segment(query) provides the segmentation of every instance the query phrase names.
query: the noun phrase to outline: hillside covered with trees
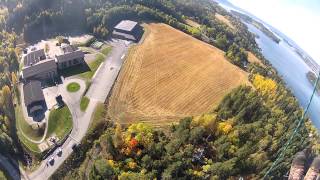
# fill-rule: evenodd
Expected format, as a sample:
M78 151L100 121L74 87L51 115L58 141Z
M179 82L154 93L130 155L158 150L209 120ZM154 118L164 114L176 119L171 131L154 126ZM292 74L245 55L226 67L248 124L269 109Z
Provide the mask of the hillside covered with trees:
M51 179L104 179L108 178L117 179L174 179L178 178L193 179L238 179L242 176L246 179L261 179L277 156L279 151L292 133L302 112L297 102L290 92L286 90L282 83L276 80L275 75L265 75L266 69L254 63L250 68L250 80L253 86L240 86L225 97L218 107L210 113L183 119L178 123L171 126L168 133L143 123L133 124L127 127L107 121L107 116L101 119L106 129L101 131L102 124L96 127L102 133L97 141L87 136L85 141L86 145L79 148L80 149ZM317 134L307 118L299 131L300 135L294 138L293 142L288 148L283 159L271 174L271 179L281 179L288 171L295 153L307 147L312 148L317 154L319 150L314 140L309 138L309 133ZM71 162L75 162L77 168L70 172L65 171L75 166ZM89 143L92 148L88 148Z
M17 35L13 32L9 33L3 29L6 25L6 19L8 16L8 12L6 8L0 8L0 29L1 27L0 36L0 145L1 153L6 155L10 154L19 158L21 158L23 153L21 153L22 148L21 147L16 132L15 119L14 106L15 96L17 89L16 84L18 80L16 74L18 70L19 66L18 58L17 56L18 50L15 46Z

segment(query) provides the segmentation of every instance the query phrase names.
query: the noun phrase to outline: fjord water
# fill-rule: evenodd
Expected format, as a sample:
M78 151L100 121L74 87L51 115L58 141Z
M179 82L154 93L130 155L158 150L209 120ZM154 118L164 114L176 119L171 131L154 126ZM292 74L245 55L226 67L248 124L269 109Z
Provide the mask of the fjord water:
M263 54L277 71L282 78L293 93L297 98L300 104L305 109L313 92L313 87L307 79L306 74L310 69L305 63L286 43L282 41L278 44L273 41L263 33L252 25L246 24L251 32L257 35L256 41L261 49ZM313 99L308 114L316 128L319 130L320 128L320 98L318 94L316 94Z

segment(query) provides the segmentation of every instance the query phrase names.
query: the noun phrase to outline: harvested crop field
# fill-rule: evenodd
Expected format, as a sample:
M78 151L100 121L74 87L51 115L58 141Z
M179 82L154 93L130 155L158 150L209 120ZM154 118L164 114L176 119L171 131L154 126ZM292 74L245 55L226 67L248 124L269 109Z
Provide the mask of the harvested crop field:
M261 66L265 66L264 65L260 59L255 56L252 52L247 52L248 54L248 61L251 63L257 63L261 65Z
M239 68L228 62L224 57L224 52L192 37L165 24L154 24L145 24L148 34L142 44L132 47L121 71L109 101L108 109L108 113L111 118L125 124L135 122L149 122L156 126L161 126L169 124L182 118L188 116L198 115L212 111L227 93L241 84L247 84L247 74Z
M186 22L188 25L196 28L199 28L201 25L194 21L190 19L187 19Z
M215 17L220 21L223 23L224 23L229 26L232 30L235 30L236 29L232 24L229 19L228 19L224 16L219 14L215 14Z

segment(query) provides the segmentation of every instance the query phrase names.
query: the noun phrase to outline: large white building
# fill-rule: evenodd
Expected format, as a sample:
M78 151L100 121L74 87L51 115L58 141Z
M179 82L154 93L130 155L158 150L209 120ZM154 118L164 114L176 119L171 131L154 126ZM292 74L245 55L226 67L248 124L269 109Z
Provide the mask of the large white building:
M61 54L59 54L55 56L58 68L61 69L62 69L78 65L83 63L84 61L84 53L80 50L76 48L73 46L65 44L62 44L61 47Z
M143 29L141 27L137 22L129 20L124 20L120 22L114 27L113 33L112 31L112 36L116 38L132 41L136 42L139 41L143 33Z
M21 77L24 81L33 80L51 80L55 79L58 75L58 70L61 70L84 63L84 53L80 50L70 45L64 44L61 47L61 53L56 54L54 58L50 58L46 57L43 49L35 50L31 50L22 56L23 64L24 62L24 67L22 68Z

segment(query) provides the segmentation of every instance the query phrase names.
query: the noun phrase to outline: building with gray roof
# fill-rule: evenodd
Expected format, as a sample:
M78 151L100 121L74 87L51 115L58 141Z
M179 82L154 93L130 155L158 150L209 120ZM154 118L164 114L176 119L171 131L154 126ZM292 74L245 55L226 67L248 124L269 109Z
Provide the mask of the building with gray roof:
M81 64L85 63L84 62L84 55L83 51L79 50L74 50L76 51L64 51L64 53L60 55L56 55L57 64L59 69L62 69Z
M31 80L23 85L24 101L25 105L27 108L28 113L31 115L35 115L40 112L41 112L46 109L45 100L43 92L41 86L41 82L36 80Z
M46 57L43 49L31 51L24 55L23 56L24 66L22 69L21 76L25 81L33 79L42 80L54 80L58 75L58 69L62 70L62 69L77 65L84 63L84 53L80 50L73 46L66 44L62 44L60 48L62 52L56 55L54 59L46 59Z
M112 35L115 39L116 38L133 41L136 42L140 39L143 33L143 31L141 27L137 22L129 20L124 20L120 22L114 27L114 29Z
M115 29L121 31L130 32L134 30L134 29L138 24L137 22L129 20L124 20L122 21L115 26Z
M84 63L84 53L80 50L73 46L66 44L62 44L60 48L61 52L56 55L54 59L50 58L47 59L45 53L43 49L30 51L23 55L22 59L25 66L22 68L21 75L22 82L24 83L23 88L24 98L27 109L29 115L35 116L46 109L46 104L42 89L42 84L47 84L51 82L56 82L58 75L58 69L62 70L69 67L78 65Z
M39 62L30 66L24 67L22 69L22 78L25 80L35 79L42 80L52 80L56 78L57 74L57 65L54 59L47 59Z
M37 50L31 51L26 54L25 53L22 57L24 66L30 66L34 64L38 63L38 62L43 60L47 58L46 57L45 54L44 49L41 49Z

